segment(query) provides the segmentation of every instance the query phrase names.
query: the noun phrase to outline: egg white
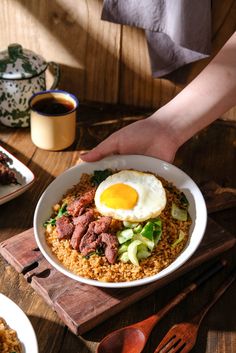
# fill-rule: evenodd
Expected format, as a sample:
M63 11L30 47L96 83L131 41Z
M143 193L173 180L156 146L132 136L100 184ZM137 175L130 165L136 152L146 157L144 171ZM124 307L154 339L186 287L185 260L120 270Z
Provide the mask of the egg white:
M154 218L158 216L166 206L166 195L165 190L160 180L152 174L130 170L123 170L110 176L103 181L98 187L95 194L95 204L98 211L105 216L111 216L112 218L124 221L137 222L141 222L151 218ZM137 202L132 209L115 209L107 206L101 202L101 196L104 190L105 190L112 185L118 183L122 183L130 186L135 189L138 195L138 199Z

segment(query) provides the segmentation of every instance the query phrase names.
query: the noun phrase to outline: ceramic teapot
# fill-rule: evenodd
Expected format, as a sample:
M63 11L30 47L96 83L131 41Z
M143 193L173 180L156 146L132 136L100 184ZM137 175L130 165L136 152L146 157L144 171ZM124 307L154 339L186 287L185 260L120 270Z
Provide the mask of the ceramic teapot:
M59 65L53 62L46 62L42 57L27 49L23 49L20 44L12 44L8 46L7 50L0 52L0 122L6 126L15 127L27 127L30 123L30 111L28 102L31 96L37 92L46 89L45 73L47 68L51 66L53 68L54 76L54 81L50 89L55 89L59 81L60 70Z

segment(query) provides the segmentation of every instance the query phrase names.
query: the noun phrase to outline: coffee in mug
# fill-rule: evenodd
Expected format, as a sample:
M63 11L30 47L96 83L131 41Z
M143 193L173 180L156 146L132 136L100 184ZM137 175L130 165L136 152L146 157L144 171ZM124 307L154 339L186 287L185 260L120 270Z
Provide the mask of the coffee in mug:
M59 90L53 90L49 91L45 91L39 92L32 96L29 103L31 111L31 137L33 142L37 147L48 150L62 150L70 146L75 141L76 127L76 113L78 106L78 101L75 96L67 92Z

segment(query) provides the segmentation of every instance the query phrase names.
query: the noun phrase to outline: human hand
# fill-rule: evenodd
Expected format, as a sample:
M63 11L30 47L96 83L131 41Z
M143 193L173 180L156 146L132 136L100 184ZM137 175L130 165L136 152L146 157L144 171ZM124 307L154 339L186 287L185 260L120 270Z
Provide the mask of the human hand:
M178 94L173 99L147 119L136 122L114 133L92 150L85 155L81 155L81 159L90 162L98 160L108 155L115 154L139 154L152 156L172 163L179 147L198 132L208 125L236 104L235 86L236 78L235 52L236 46L236 31L234 33L224 46L205 69Z
M119 130L111 135L92 150L85 154L81 154L81 159L87 162L97 161L109 155L116 154L138 154L155 157L169 162L173 162L177 150L179 146L178 143L170 129L158 115L158 113L156 113L148 118L131 124Z

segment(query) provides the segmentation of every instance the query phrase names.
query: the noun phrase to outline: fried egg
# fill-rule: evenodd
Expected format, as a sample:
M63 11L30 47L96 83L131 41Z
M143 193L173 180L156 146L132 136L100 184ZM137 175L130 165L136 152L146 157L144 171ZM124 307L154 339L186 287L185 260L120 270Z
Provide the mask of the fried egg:
M111 217L118 220L134 222L141 222L151 218L157 217L165 207L166 203L166 195L165 190L160 180L152 174L130 170L123 170L108 177L102 182L99 185L95 194L95 204L97 209L102 215Z

